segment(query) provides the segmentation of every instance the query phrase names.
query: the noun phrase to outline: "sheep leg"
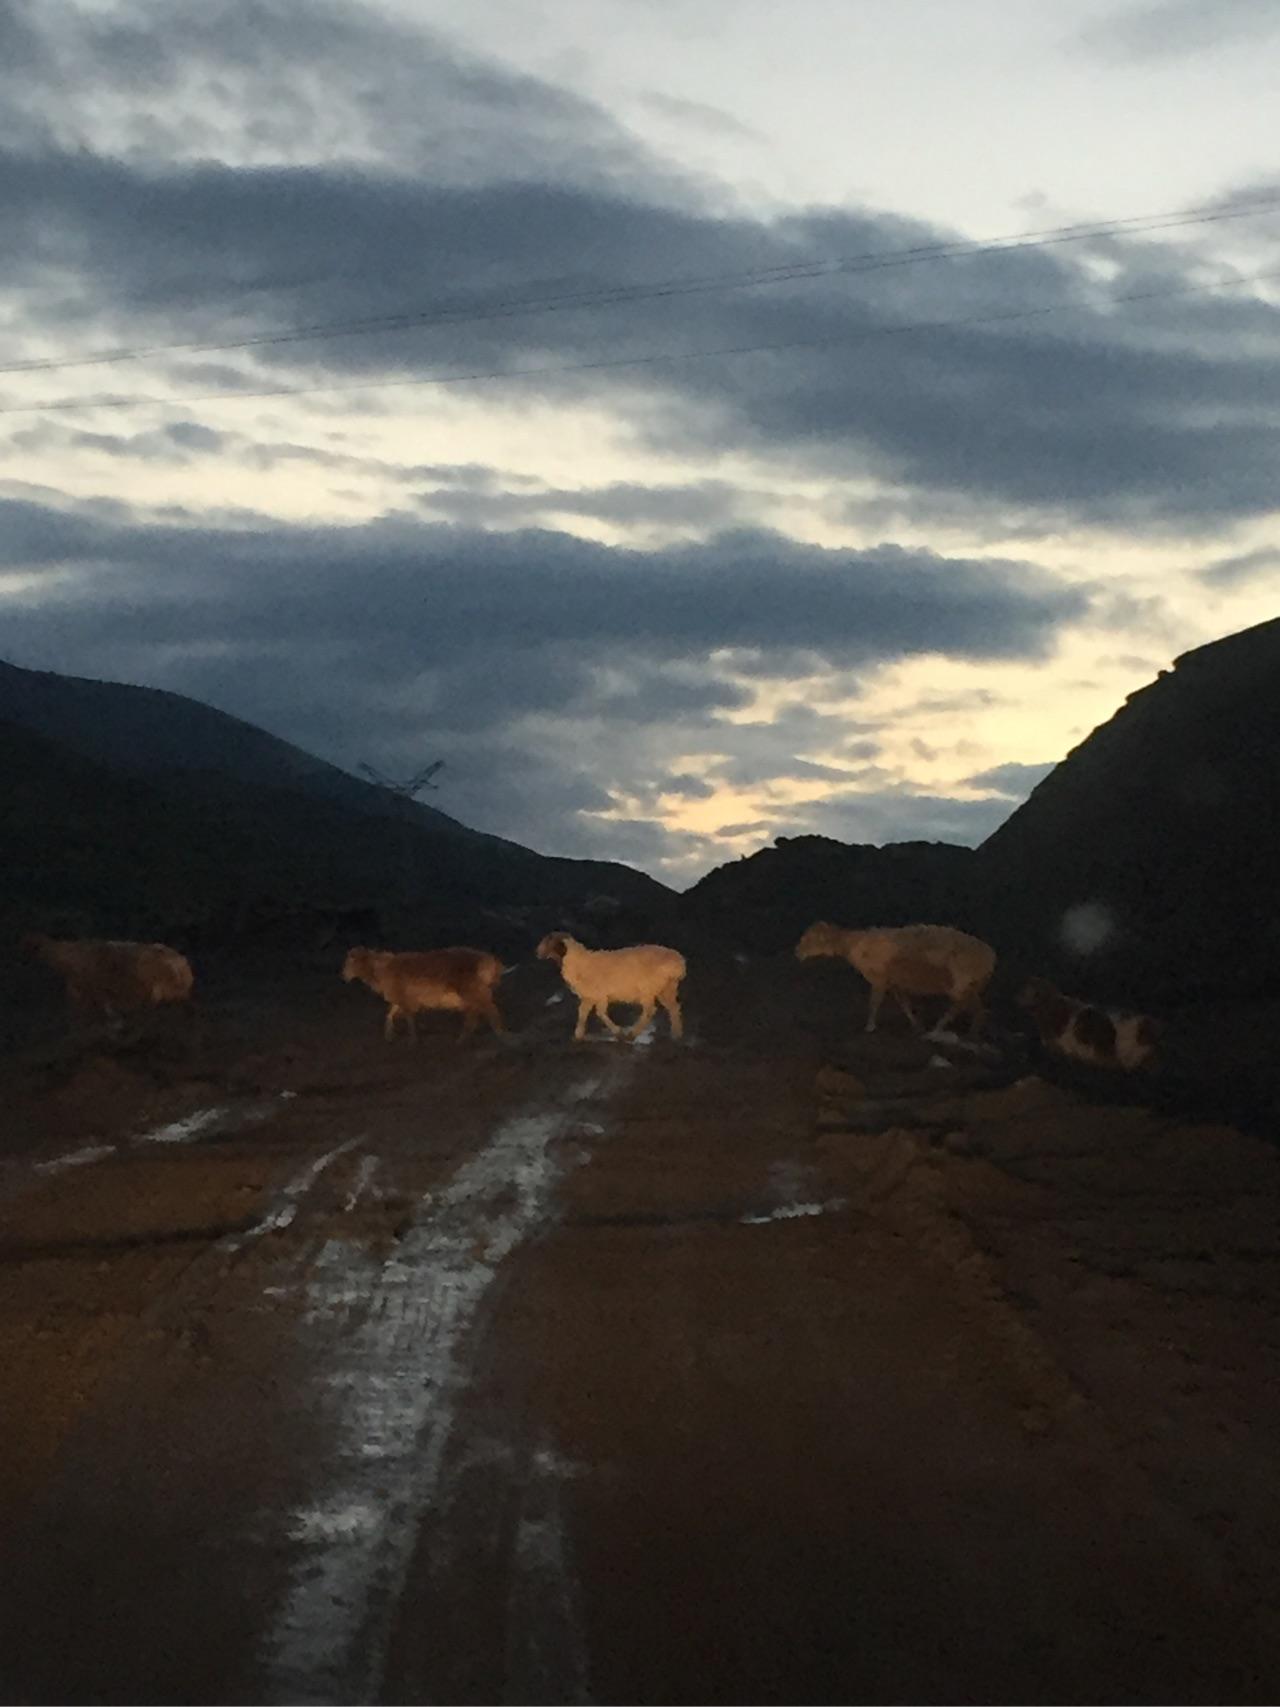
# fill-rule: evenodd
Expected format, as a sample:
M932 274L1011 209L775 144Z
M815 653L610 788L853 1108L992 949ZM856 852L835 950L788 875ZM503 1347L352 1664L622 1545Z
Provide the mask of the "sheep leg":
M681 1040L683 1033L682 1013L679 1000L679 983L673 983L659 993L658 1000L667 1012L669 1021L672 1039Z
M614 1038L626 1035L624 1028L616 1023L609 1012L609 999L605 998L595 1003L595 1011Z
M395 1004L389 1004L384 1022L384 1040L390 1041L394 1038L395 1020L401 1011Z
M642 1004L642 1010L639 1017L632 1027L628 1029L626 1035L633 1040L643 1032L652 1019L655 1011L656 1003L652 998Z
M464 1009L462 1025L456 1041L460 1045L472 1036L476 1028L478 1020L478 1011L473 1008Z
M935 1035L944 1031L955 1022L961 1012L966 1012L970 1018L970 1033L976 1036L981 1027L982 1009L980 998L976 990L968 989L954 996L944 1014L933 1029Z
M908 996L905 992L895 989L893 993L897 1004L906 1017L912 1029L918 1032L920 1028L919 1022L911 1004Z
M986 1015L980 991L972 990L967 993L964 1005L970 1016L970 1037L977 1038L984 1029Z
M875 1031L879 1010L886 991L880 986L872 985L867 1019L865 1030L868 1034Z
M481 1010L486 1018L491 1029L496 1035L506 1035L506 1028L501 1013L493 996L492 992L488 992L486 1000Z
M588 1023L595 1006L593 1002L586 998L579 998L578 1016L574 1034L574 1039L578 1041L584 1040Z

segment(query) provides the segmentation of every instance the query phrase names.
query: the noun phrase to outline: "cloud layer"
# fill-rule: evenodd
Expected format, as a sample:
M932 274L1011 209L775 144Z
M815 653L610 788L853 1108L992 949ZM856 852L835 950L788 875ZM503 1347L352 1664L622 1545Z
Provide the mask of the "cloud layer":
M24 592L9 595L5 638L12 657L83 672L155 681L240 713L349 766L365 758L389 768L444 754L477 822L512 835L536 831L563 851L587 853L623 831L565 823L567 813L610 810L626 793L699 799L718 788L792 779L855 783L877 744L803 704L750 719L760 684L796 673L823 679L927 653L983 661L1046 656L1061 626L1081 616L1086 596L1025 563L944 558L888 547L876 552L827 551L757 532L723 533L701 544L640 553L541 530L498 534L393 516L365 526L306 528L261 520L223 528L140 519L113 505L56 508L30 500L0 501L0 571L22 572ZM696 774L669 773L663 758L687 746L708 755ZM839 764L806 759L806 751L838 752Z
M441 38L355 6L283 0L261 7L125 6L105 19L44 0L8 11L8 59L0 77L0 206L11 301L23 304L34 343L75 331L100 346L223 337L275 338L298 326L365 322L346 336L268 344L226 359L222 383L289 386L640 362L508 383L547 397L607 397L630 414L637 442L717 455L732 447L831 479L857 472L927 505L945 492L1002 512L1146 529L1214 525L1272 510L1280 396L1280 312L1248 288L1196 294L1232 277L1179 242L1118 238L866 268L865 264L956 237L874 209L810 209L764 220L736 211L722 188L686 179L633 142L602 110L545 82L467 58ZM44 396L120 380L109 367L45 375ZM573 307L569 299L649 285L672 287L654 298ZM845 259L850 269L786 282L777 271ZM408 330L370 330L368 322L411 311L429 322Z

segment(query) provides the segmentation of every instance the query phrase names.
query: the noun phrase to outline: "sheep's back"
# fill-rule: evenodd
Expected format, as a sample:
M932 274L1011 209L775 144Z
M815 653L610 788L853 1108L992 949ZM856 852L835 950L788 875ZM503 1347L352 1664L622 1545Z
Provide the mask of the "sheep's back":
M120 1009L141 1006L155 1002L185 999L190 993L195 979L187 959L164 944L142 944L122 941L66 940L50 942L43 956L49 964L64 975L70 992L77 1000Z
M918 955L897 955L887 962L884 973L886 983L891 988L900 990L905 993L923 996L949 994L953 985L953 975L949 965Z
M908 993L925 994L944 993L956 987L984 987L994 971L997 956L989 944L951 926L911 925L869 933L855 961L867 974L882 978Z
M688 966L680 951L654 944L642 944L614 950L582 950L566 959L561 969L565 980L579 995L615 996L618 1001L639 1000L656 995L684 978Z
M378 987L388 1000L403 1008L457 1008L482 999L503 975L502 962L488 951L459 947L436 950L387 954L378 969Z

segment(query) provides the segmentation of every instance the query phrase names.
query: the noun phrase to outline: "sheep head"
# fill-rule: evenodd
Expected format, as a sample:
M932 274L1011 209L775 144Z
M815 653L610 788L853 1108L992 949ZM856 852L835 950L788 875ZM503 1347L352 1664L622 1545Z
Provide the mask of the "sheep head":
M822 956L842 956L845 951L845 941L847 933L825 921L819 921L810 926L799 941L795 950L796 958L802 960Z
M554 932L546 935L539 943L536 952L537 958L562 962L570 946L575 943L575 939L563 932Z
M374 951L366 947L352 947L346 956L341 974L344 980L349 982L355 979L367 980L373 971L374 963Z

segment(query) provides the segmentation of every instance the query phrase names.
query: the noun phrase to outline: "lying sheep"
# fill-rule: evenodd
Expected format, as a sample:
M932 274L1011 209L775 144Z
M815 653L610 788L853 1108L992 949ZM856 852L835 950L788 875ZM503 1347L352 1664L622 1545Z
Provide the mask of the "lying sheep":
M388 1005L384 1025L384 1038L392 1039L397 1018L405 1019L410 1039L417 1040L415 1012L435 1010L461 1011L464 1016L458 1042L468 1039L482 1016L495 1034L503 1035L506 1029L493 992L506 971L500 959L488 952L468 947L455 947L423 952L391 952L356 946L347 954L341 976L347 981L358 979L384 998Z
M997 954L988 944L953 927L923 924L850 930L819 921L808 929L794 951L800 960L829 955L847 960L868 980L871 990L866 1032L874 1032L884 995L892 993L914 1030L920 1030L909 997L943 995L949 998L950 1005L933 1030L940 1034L960 1012L968 1012L974 1036L981 1030L984 1014L981 998L993 974Z
M1097 1066L1130 1070L1152 1066L1157 1044L1164 1028L1162 1022L1151 1016L1098 1007L1068 997L1043 978L1031 978L1017 995L1016 1004L1032 1015L1043 1044L1061 1055Z
M644 1031L660 1003L668 1015L672 1038L681 1039L683 1030L678 988L687 971L685 959L677 950L651 944L608 950L590 950L567 933L559 932L546 935L537 947L537 958L558 961L564 982L580 998L574 1040L583 1040L591 1013L597 1014L612 1035L636 1038ZM629 1031L615 1024L608 1011L611 1003L640 1004L641 1014Z
M88 939L56 939L33 932L24 938L21 946L64 977L68 1002L73 1012L98 1012L114 1022L130 1012L168 1002L187 1002L194 986L194 975L189 961L180 953L164 944Z

